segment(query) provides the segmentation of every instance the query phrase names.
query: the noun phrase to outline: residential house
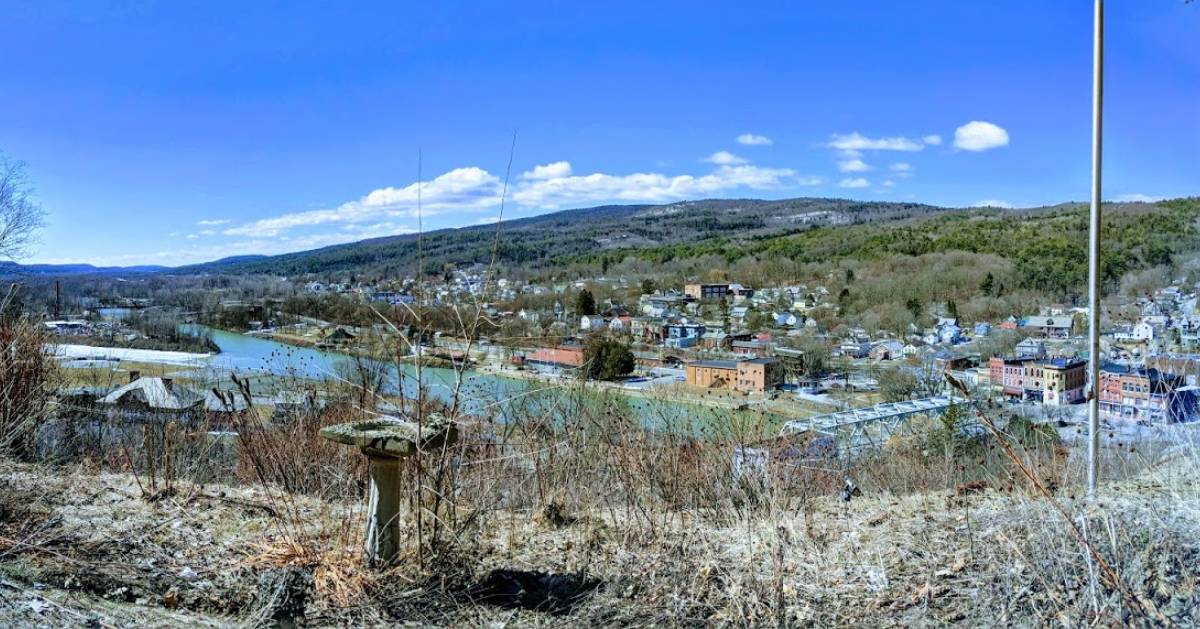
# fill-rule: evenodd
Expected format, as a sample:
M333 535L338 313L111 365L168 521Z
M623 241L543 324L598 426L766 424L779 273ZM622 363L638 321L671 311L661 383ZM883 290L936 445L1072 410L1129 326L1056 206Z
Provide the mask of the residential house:
M936 334L938 342L945 344L955 344L962 341L962 335L961 328L952 320L939 323Z
M871 358L877 361L893 360L901 358L903 356L905 345L897 340L888 339L876 342L871 348L869 354Z
M1128 331L1124 331L1114 334L1114 339L1118 341L1136 343L1153 341L1156 336L1156 331L1154 325L1144 319L1129 327Z
M580 330L585 331L596 331L604 328L606 324L604 317L600 315L584 315L580 317Z
M790 312L785 312L781 313L777 312L773 313L774 325L781 328L788 327L795 327L802 319L795 314Z
M404 304L414 304L415 298L411 295L406 294L393 291L376 291L371 294L371 301L387 303L394 306Z
M731 348L733 353L739 356L745 356L758 358L765 357L768 351L769 347L768 343L757 339L751 340L736 340L731 343Z
M720 329L706 328L705 332L699 339L699 345L706 349L726 349L732 341L729 334Z
M1021 327L1025 328L1044 338L1057 339L1069 339L1073 332L1073 317L1068 315L1044 316L1030 316L1022 320Z
M870 354L871 346L868 342L861 341L852 339L848 339L839 346L839 350L842 356L853 358L865 358Z
M633 319L628 315L620 315L612 318L608 323L608 329L615 333L622 333L629 330Z
M662 326L662 335L664 345L671 348L682 349L690 347L699 343L701 338L706 334L707 329L703 324L689 323L686 319L679 323L671 323Z
M1047 354L1046 346L1044 342L1032 338L1028 338L1019 342L1014 348L1014 352L1017 357L1024 358L1045 358Z
M175 383L172 378L154 377L141 377L139 372L133 370L130 374L130 382L106 395L101 402L112 407L123 415L173 414L182 415L202 412L206 403L203 395Z

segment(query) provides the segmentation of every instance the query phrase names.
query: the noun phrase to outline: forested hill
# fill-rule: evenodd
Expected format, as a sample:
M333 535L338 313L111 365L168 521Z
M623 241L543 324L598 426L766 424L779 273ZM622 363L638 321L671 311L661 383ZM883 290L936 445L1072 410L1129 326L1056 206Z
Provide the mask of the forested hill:
M10 261L0 261L0 277L7 278L13 278L31 276L56 276L60 275L129 274L152 273L167 270L169 267L150 265L119 267L99 267L88 264L21 264Z
M1022 210L987 208L949 211L904 219L807 230L799 233L748 240L716 239L619 251L590 253L559 261L564 263L604 265L631 258L645 261L659 267L682 260L718 260L728 265L747 260L785 260L790 264L846 265L849 261L880 264L905 258L915 259L932 254L963 252L985 260L983 266L1003 266L1009 270L1009 286L1060 296L1073 296L1081 291L1087 274L1089 206L1078 203ZM1148 203L1106 203L1104 209L1102 271L1105 285L1113 286L1129 273L1167 265L1200 253L1200 198L1192 197Z
M943 210L933 206L911 203L864 202L840 199L801 198L771 201L743 199L691 201L662 205L621 205L570 210L504 222L498 243L494 224L426 232L421 246L426 268L439 268L445 263L464 265L489 262L495 247L499 263L544 268L560 259L606 251L635 250L718 239L724 242L747 243L764 238L800 232L818 226L848 225L915 218ZM180 268L177 272L300 274L368 270L373 273L407 272L417 264L417 235L400 235L338 245L315 250L265 257L231 259Z
M916 204L804 198L773 201L751 200L711 200L660 205L610 206L564 211L504 223L497 241L495 224L425 233L423 245L425 268L439 270L445 262L461 266L490 261L494 247L500 265L545 270L570 268L583 273L603 273L611 266L635 259L649 263L648 267L693 276L703 268L731 267L748 262L794 270L798 264L846 265L849 261L872 263L953 252L976 254L980 268L1004 277L1005 286L1069 297L1082 289L1087 267L1088 208L1080 203L1019 210L991 208L952 209ZM1106 284L1115 285L1127 273L1165 265L1181 254L1195 254L1200 248L1200 198L1189 198L1147 203L1117 203L1105 205L1104 270ZM299 274L345 272L395 276L410 273L417 260L416 234L358 242L278 256L229 259L176 270L182 272Z

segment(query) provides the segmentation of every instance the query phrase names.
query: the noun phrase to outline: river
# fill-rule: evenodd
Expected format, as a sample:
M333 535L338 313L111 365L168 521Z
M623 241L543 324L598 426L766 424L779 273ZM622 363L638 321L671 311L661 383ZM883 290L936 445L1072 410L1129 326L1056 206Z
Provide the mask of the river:
M210 334L221 352L206 360L209 371L256 375L284 385L288 380L315 380L333 383L343 380L347 364L355 358L341 352L293 346L256 336L235 333L189 323L190 330ZM483 416L496 416L501 422L536 413L547 413L559 418L579 413L585 404L600 404L605 395L595 392L583 396L569 383L561 384L527 380L465 370L458 396L463 412ZM755 423L762 420L763 414L756 411L733 411L694 404L612 393L607 398L610 404L614 398L625 404L642 425L695 434L726 430L732 425L749 420ZM454 397L458 376L454 370L424 367L420 376L427 393L448 402ZM396 393L398 384L402 381L405 397L412 398L417 395L415 365L403 364L398 370L393 364L388 366L390 393Z

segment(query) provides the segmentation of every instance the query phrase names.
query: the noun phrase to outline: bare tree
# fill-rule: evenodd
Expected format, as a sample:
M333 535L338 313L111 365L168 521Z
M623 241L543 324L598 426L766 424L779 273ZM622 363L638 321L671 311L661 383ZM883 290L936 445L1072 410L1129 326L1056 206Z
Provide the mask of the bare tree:
M44 224L44 211L32 198L32 190L25 173L25 163L18 161L13 161L0 156L0 257L12 259L23 255L32 241L35 233Z

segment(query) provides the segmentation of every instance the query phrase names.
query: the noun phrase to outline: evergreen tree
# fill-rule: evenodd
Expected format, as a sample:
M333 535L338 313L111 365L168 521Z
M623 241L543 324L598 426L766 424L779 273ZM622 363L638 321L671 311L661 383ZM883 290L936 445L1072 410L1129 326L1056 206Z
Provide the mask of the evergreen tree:
M992 273L989 271L980 285L980 292L988 296L992 296L995 285L995 279Z
M614 339L602 336L593 336L587 343L584 349L584 373L589 379L604 380L616 380L632 372L635 365L635 358L629 346Z
M919 320L923 310L921 303L915 298L909 298L905 303L905 308L908 309L914 318Z
M592 315L596 315L596 304L595 299L591 291L585 288L578 294L576 302L576 311L579 316Z

